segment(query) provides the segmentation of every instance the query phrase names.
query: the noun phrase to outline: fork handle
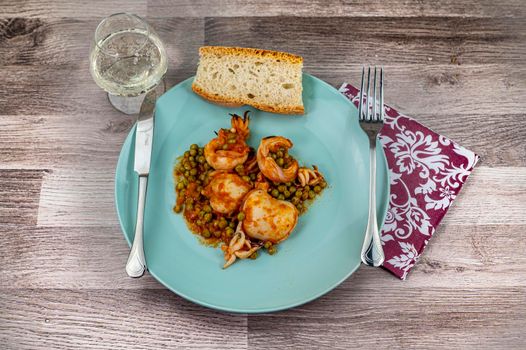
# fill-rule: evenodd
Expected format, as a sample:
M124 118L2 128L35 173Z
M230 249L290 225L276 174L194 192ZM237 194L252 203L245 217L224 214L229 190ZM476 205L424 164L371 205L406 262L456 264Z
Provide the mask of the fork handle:
M370 144L369 150L370 166L369 201L368 222L361 254L361 259L364 264L371 266L377 267L383 264L385 258L381 242L376 213L376 138L372 138Z
M146 264L143 245L143 235L144 213L146 195L147 183L148 176L139 176L139 189L138 196L137 219L135 229L135 234L132 246L126 266L126 271L129 276L135 278L140 277L143 275L146 268Z

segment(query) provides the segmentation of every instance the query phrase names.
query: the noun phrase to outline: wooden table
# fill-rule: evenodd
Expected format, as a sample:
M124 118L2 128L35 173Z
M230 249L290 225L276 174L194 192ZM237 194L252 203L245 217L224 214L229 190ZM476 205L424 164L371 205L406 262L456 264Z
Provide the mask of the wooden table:
M287 1L282 6L271 0L232 0L223 2L199 0L85 1L1 1L0 8L0 349L146 349L200 347L233 349L310 348L485 348L526 349L526 105L526 4L521 0L361 1ZM400 281L382 269L363 268L330 294L301 307L273 314L251 315L221 313L197 306L166 290L150 276L130 280L123 270L129 249L119 229L113 201L114 170L121 145L134 120L112 109L105 95L91 79L88 69L88 51L95 26L106 15L124 10L142 15L154 26L167 46L169 61L167 83L171 86L192 75L196 68L198 47L205 44L251 46L290 51L305 56L305 69L337 87L345 80L357 85L362 64L383 65L387 73L386 102L480 154L483 158L407 281Z

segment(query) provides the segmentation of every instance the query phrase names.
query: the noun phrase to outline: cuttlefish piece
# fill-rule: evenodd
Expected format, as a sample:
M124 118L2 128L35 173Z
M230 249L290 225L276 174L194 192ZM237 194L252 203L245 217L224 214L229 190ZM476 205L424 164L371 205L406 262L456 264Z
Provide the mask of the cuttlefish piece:
M288 237L297 224L299 213L297 209L292 203L276 199L271 196L265 191L261 189L255 189L247 194L240 209L245 213L245 218L242 222L243 226L243 230L249 237L264 241L268 241L274 243L278 243L288 238Z
M281 168L270 155L270 152L275 150L281 147L287 149L292 148L293 144L289 139L279 136L263 138L257 150L257 159L258 165L262 173L269 179L275 182L289 182L295 180L299 166L297 161L294 158L291 165L286 168Z
M216 137L206 144L204 148L204 155L207 162L211 167L217 170L232 170L238 165L243 164L248 158L250 149L245 140L248 138L250 133L249 128L249 118L246 112L243 118L233 114L231 120L231 130L220 129Z
M303 167L298 170L298 179L302 187L315 185L319 183L323 180L323 177L316 166L313 166L313 169L305 168Z
M210 205L214 211L222 214L229 215L238 209L242 202L244 197L252 188L250 184L245 181L239 176L235 174L223 172L213 172L209 183L204 189L203 194L210 199Z
M241 221L238 225L235 233L225 250L225 258L226 262L223 267L223 270L227 268L235 262L237 258L243 259L247 259L256 251L261 248L261 245L257 245L251 246L250 240L246 239L246 236L242 229L242 224ZM241 250L246 246L248 250Z

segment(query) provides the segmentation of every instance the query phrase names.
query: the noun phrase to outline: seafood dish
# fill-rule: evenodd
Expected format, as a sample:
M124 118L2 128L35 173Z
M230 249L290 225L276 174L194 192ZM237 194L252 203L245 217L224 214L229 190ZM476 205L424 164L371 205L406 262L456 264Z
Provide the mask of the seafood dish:
M276 254L278 244L288 238L294 230L300 217L328 185L325 178L316 166L308 167L304 166L289 152L293 147L292 141L283 136L270 136L260 139L256 149L249 145L250 131L249 127L250 119L248 111L242 116L231 114L230 128L223 128L216 132L216 136L203 146L194 143L177 160L173 170L176 196L176 202L173 208L174 213L183 215L189 229L205 243L214 247L220 247L224 254L225 262L223 268L229 267L238 259L256 259L261 250L271 255Z

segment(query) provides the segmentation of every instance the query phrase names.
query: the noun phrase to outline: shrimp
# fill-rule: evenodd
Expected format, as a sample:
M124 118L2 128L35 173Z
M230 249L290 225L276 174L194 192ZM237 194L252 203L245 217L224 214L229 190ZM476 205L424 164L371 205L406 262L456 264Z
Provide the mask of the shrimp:
M212 139L204 148L204 155L208 164L217 170L231 170L237 166L244 163L248 159L250 149L245 140L249 137L250 132L249 127L249 117L247 111L242 119L239 115L231 114L231 129L220 129L216 138Z
M298 172L299 166L297 161L289 156L288 157L290 163L283 168L278 165L275 160L270 154L270 152L274 152L281 148L286 150L292 147L293 143L289 139L279 136L273 136L271 137L263 138L257 151L257 159L258 165L262 173L270 180L276 182L289 182L295 180Z

